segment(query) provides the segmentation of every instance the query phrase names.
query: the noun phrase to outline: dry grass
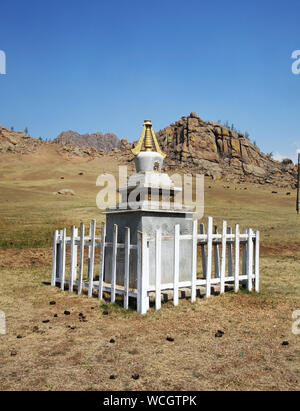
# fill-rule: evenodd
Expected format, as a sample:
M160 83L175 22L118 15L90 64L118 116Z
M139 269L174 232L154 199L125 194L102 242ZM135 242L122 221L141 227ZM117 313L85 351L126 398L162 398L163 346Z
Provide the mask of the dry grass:
M140 316L133 310L125 311L117 304L113 305L50 287L51 252L49 248L32 248L33 246L50 245L52 229L85 221L100 215L95 206L95 197L98 190L94 183L98 174L117 170L117 163L109 159L90 161L59 161L54 154L47 159L26 156L21 160L13 157L0 165L0 240L3 248L0 252L0 309L6 312L8 333L0 336L0 390L53 390L57 389L76 390L201 390L205 389L222 390L300 390L300 336L291 334L292 312L300 307L300 244L299 221L294 212L294 193L286 197L286 190L275 189L279 194L272 194L273 187L233 186L219 182L206 184L206 215L213 215L218 223L225 217L231 224L238 223L260 229L263 239L261 265L261 294L239 293L200 299L194 304L187 300L180 300L179 306L174 308L171 303L164 304L158 313L152 308L146 316ZM72 188L77 194L73 197L59 197L52 194L60 188ZM217 338L215 334L219 329L224 331L223 337ZM80 320L79 313L84 313L87 321ZM139 374L138 380L132 379L132 374ZM174 337L174 342L167 341L167 336ZM15 249L24 246L32 247L27 249ZM69 316L64 314L65 309L71 312ZM289 345L282 345L282 341L288 341ZM109 343L112 337L116 343ZM54 299L55 305L48 304Z
M123 390L195 390L210 389L219 390L228 389L239 390L244 389L295 390L300 388L300 371L299 367L300 339L291 333L291 312L300 307L299 290L291 287L297 280L297 266L291 271L288 260L277 262L274 258L266 257L262 259L263 291L258 296L242 292L237 295L229 294L198 300L196 304L181 299L179 307L174 308L171 303L164 304L158 313L152 309L144 318L132 310L125 311L117 305L105 304L97 300L54 289L48 286L50 266L44 265L23 269L1 270L1 304L7 314L7 334L0 337L1 341L0 356L1 360L0 389L43 390L72 389ZM225 331L223 338L216 338L215 334L218 329ZM281 272L274 282L274 267ZM86 316L86 322L80 321L79 312ZM132 379L132 374L139 374L139 380ZM174 337L174 342L166 341L167 336ZM64 314L65 310L71 311L70 317ZM290 344L283 347L282 342L287 340ZM109 379L111 375L117 376L114 380ZM112 337L116 343L109 343ZM54 299L55 305L48 304ZM10 355L15 350L16 356Z

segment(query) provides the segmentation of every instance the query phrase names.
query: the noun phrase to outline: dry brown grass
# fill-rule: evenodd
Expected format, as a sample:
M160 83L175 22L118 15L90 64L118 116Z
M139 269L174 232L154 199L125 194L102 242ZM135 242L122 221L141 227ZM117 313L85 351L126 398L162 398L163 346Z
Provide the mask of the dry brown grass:
M7 319L7 335L0 335L0 389L5 390L119 390L251 390L300 390L300 336L291 334L292 312L300 307L300 245L299 219L294 212L294 193L287 197L284 190L275 189L279 194L271 194L272 187L229 186L221 182L206 182L206 215L213 215L219 223L224 217L232 224L236 223L261 229L263 242L261 264L261 294L238 293L199 299L192 305L189 300L180 300L179 306L174 308L171 302L166 304L156 313L152 307L146 316L140 316L133 310L125 311L117 304L113 305L50 287L51 248L0 250L0 309L5 311ZM99 216L99 211L95 208L96 178L100 172L116 171L116 164L107 158L102 161L67 161L60 163L53 153L47 164L44 158L26 157L21 160L13 157L0 167L0 236L6 239L2 245L7 247L39 245L38 241L54 228L58 228ZM60 188L72 188L77 194L73 197L55 197L52 193ZM214 337L218 329L225 331L222 338ZM86 314L86 322L80 321L79 312ZM133 380L132 374L139 374L139 379ZM166 340L168 336L174 337L173 343ZM70 317L64 314L64 310L70 310ZM282 345L282 341L288 341L288 345ZM54 299L55 305L48 304ZM109 342L112 337L116 343Z
M299 283L297 290L291 287L297 277L299 266L291 270L287 260L277 262L273 257L265 257L262 261L262 293L257 295L240 292L237 296L230 293L223 296L214 296L209 299L200 299L194 304L182 299L176 309L169 302L157 313L152 308L144 318L132 310L124 311L117 305L106 304L97 300L52 288L48 286L50 266L44 265L22 269L5 269L1 271L1 307L5 308L7 319L7 334L0 336L1 343L0 354L1 361L0 380L0 389L42 390L73 389L122 390L199 390L208 389L219 390L228 389L239 390L244 389L295 390L300 388L300 371L299 367L300 339L291 333L291 312L299 307ZM224 331L223 338L216 338L215 333L220 329ZM86 322L80 321L79 312L86 316ZM174 342L166 341L167 336L174 337ZM279 274L274 282L274 267ZM133 374L139 374L139 380L132 379ZM64 314L65 310L71 311L70 317ZM283 347L282 342L287 340L290 344ZM109 379L110 375L116 375L116 380ZM56 305L48 304L55 299ZM115 343L110 343L111 338L115 339ZM15 350L16 356L10 355Z

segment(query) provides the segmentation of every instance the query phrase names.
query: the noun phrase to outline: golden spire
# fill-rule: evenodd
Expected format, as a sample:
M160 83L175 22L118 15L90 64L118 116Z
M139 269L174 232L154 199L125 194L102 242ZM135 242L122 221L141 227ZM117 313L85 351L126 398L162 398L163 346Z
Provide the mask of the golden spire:
M144 147L146 152L150 152L153 151L153 144L152 144L154 141L155 151L157 152L163 156L164 159L167 156L161 150L159 146L150 120L145 120L144 122L143 129L136 147L131 150L134 155L138 155L141 152L143 143L144 141Z

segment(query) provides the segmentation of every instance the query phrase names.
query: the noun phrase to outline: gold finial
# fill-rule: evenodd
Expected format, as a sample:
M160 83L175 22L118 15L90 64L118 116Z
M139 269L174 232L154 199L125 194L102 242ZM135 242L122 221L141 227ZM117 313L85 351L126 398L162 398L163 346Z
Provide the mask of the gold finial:
M161 150L159 146L150 120L145 120L144 122L143 129L136 147L131 150L134 155L138 155L140 152L142 148L143 142L144 142L145 151L147 152L151 152L153 148L153 146L152 142L154 142L155 150L165 158L167 156Z

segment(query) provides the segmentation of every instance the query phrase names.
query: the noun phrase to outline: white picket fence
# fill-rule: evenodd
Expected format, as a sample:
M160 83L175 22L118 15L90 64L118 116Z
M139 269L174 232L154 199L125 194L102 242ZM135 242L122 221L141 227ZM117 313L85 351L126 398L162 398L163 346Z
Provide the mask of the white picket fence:
M193 223L193 230L191 235L180 234L180 226L176 225L172 239L174 249L173 272L173 282L161 284L161 262L163 257L161 251L162 242L170 237L163 237L160 231L156 230L154 238L142 232L138 233L138 239L137 244L130 244L130 228L125 228L125 243L118 243L118 226L114 225L113 242L106 242L106 225L102 223L101 236L96 236L96 220L91 220L89 235L85 236L85 225L81 223L79 236L77 228L73 226L69 238L66 234L66 229L54 231L51 286L59 284L62 291L66 285L71 293L76 285L78 294L85 288L89 297L96 293L99 299L103 299L103 292L110 293L111 302L115 302L117 293L123 295L124 308L128 310L129 296L137 299L137 311L142 314L146 313L149 308L149 294L155 294L155 309L161 309L161 293L170 289L173 293L173 304L178 305L180 289L190 288L192 303L196 300L197 288L204 287L206 297L211 296L211 288L214 284L219 286L221 294L225 292L225 283L233 285L235 293L239 290L241 283L246 283L249 291L253 291L253 282L255 291L259 293L259 231L248 229L240 233L239 225L236 225L234 233L224 220L222 226L222 232L218 233L213 224L213 218L208 216L207 235L205 231L204 224L200 224L200 233L197 232L198 223L196 219ZM180 240L191 240L192 250L192 267L190 281L179 281ZM129 288L130 254L132 250L137 250L137 289ZM122 285L116 284L116 273L118 249L124 249L125 253L124 266L124 281ZM155 247L155 282L154 286L149 285L149 241L154 241ZM106 248L112 248L111 261L110 283L104 283L104 257ZM87 281L84 281L84 247L88 247L87 276ZM66 250L68 245L70 250L70 259L68 280L66 276ZM100 250L98 263L99 267L95 276L95 251L98 247ZM198 253L201 258L200 269L198 265Z

